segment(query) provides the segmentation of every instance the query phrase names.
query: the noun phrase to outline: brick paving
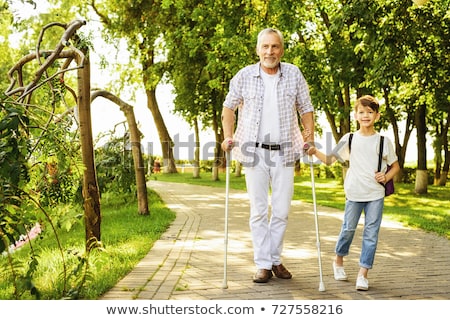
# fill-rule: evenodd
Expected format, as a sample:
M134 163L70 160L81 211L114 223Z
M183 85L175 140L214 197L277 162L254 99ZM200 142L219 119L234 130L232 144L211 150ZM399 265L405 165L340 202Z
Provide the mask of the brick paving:
M299 201L293 201L284 245L283 262L293 275L291 280L272 278L267 284L254 284L251 279L255 271L251 239L248 224L248 200L245 192L230 189L229 208L229 225L227 265L227 289L222 288L224 276L224 212L225 194L224 189L154 181L150 181L148 185L160 195L170 209L177 213L176 219L141 262L112 289L103 296L101 300L268 300L450 300L450 241L444 237L404 227L398 223L385 219L382 225L374 268L369 272L370 290L366 292L355 291L355 281L358 268L362 226L358 227L350 253L344 264L350 281L334 281L331 264L334 254L334 247L342 220L342 211L318 205L323 279L327 291L319 292L319 273L313 205Z

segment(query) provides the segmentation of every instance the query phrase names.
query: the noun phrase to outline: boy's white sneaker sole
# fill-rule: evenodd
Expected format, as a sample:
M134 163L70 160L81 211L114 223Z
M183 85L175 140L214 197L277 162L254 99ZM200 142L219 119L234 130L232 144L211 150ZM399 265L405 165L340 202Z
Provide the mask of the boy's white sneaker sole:
M338 281L344 281L348 280L348 276L346 274L343 266L337 266L335 262L333 260L333 267L334 275L334 279Z
M361 275L359 275L356 282L356 290L365 291L367 291L369 288L369 283L368 279Z

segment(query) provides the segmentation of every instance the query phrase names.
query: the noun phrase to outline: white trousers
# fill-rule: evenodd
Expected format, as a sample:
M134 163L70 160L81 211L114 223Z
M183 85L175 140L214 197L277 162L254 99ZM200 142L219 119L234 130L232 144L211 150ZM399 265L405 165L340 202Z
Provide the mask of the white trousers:
M256 148L256 160L254 165L245 168L246 184L250 202L250 216L249 223L252 236L254 252L254 261L257 269L266 269L271 270L273 265L279 265L281 262L281 256L285 231L287 226L288 216L293 195L294 173L294 166L285 167L282 162L282 158L279 151L271 151L264 149ZM269 215L269 194L271 194L271 211Z

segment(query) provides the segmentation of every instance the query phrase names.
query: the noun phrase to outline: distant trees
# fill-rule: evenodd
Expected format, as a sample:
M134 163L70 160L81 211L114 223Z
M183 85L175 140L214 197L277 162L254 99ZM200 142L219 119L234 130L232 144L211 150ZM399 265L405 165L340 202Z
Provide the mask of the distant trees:
M439 183L444 183L448 173L449 158L448 147L448 60L449 0L429 1L426 5L419 7L409 0L371 1L355 0L344 2L330 0L318 1L243 1L237 2L226 0L196 2L198 1L128 2L95 0L91 2L112 37L126 39L133 59L141 62L143 81L156 122L163 122L155 108L157 104L151 91L160 81L169 81L174 87L175 111L194 127L209 127L214 130L218 143L223 139L219 119L223 101L230 79L239 68L256 61L255 48L256 34L263 28L271 26L283 31L286 42L285 59L298 65L306 76L311 88L311 95L318 112L325 114L335 140L355 128L351 118L353 102L357 96L370 92L383 102L384 108L380 129L393 129L400 164L403 168L407 146L414 128L417 134L418 148L417 193L426 192L427 179L426 160L426 138L431 135L434 140L436 173L442 177ZM166 130L159 130L162 144L172 144ZM220 163L221 151L217 148L216 161Z
M416 131L418 144L417 193L425 193L428 179L426 148L428 138L433 139L436 173L435 182L445 186L450 162L448 148L449 104L449 39L449 0L430 1L420 8L408 0L370 1L356 0L344 2L331 0L317 1L218 1L135 1L91 0L88 5L80 2L78 13L86 15L95 12L105 27L104 39L112 43L126 41L130 56L129 65L118 68L113 61L107 61L120 76L121 85L136 84L145 89L148 107L151 111L158 130L167 172L176 172L173 156L173 142L162 117L155 94L157 84L168 81L174 86L175 112L182 116L195 130L197 145L201 128L208 127L214 130L217 142L222 140L220 112L230 79L242 66L256 61L255 47L256 35L264 27L272 26L281 29L285 36L286 48L285 59L299 66L306 77L311 89L311 96L318 112L325 115L335 140L355 128L351 118L353 102L357 96L370 92L383 102L384 109L380 129L392 129L400 165L404 165L406 149L412 133ZM51 0L56 8L74 8L72 0ZM216 148L216 165L222 163L220 148ZM76 15L70 9L63 14ZM51 8L50 13L59 11Z

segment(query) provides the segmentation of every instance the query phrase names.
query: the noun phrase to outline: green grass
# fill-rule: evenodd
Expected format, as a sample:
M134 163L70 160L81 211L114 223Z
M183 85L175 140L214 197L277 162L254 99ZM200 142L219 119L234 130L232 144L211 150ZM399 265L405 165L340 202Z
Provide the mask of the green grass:
M158 195L150 190L149 195L150 216L143 216L138 214L136 201L131 195L106 195L101 199L102 208L101 238L104 250L92 250L89 259L89 276L87 285L75 297L79 299L96 299L112 287L122 278L133 269L136 265L149 251L155 242L175 218L175 213L166 208ZM33 281L40 294L40 299L61 299L63 290L62 273L63 273L61 253L57 250L54 237L51 233L44 232L43 238L32 241L33 247L39 255L38 260L39 264ZM64 249L64 258L68 266L67 271L70 280L67 287L68 293L80 277L70 277L71 273L79 266L84 253L85 237L84 225L80 222L68 232L63 229L57 229ZM16 298L13 294L14 289L6 257L0 255L0 299L32 299L35 298L26 292L21 296ZM30 255L30 247L26 245L12 254L17 271L24 273L27 269Z
M421 195L414 193L414 184L395 183L395 194L390 196L385 199L385 204L384 217L390 219L400 222L406 226L413 228L418 228L428 232L432 232L450 239L450 210L449 191L448 187L428 186L428 193ZM316 201L318 205L331 207L344 210L345 196L342 183L333 179L315 178ZM179 173L177 174L162 174L152 177L157 180L220 187L225 187L225 175L221 173L218 181L212 181L210 173L202 173L201 178L193 178L191 173ZM310 176L295 176L294 199L312 203L312 193ZM236 177L233 173L230 176L230 188L241 190L245 190L245 177Z

